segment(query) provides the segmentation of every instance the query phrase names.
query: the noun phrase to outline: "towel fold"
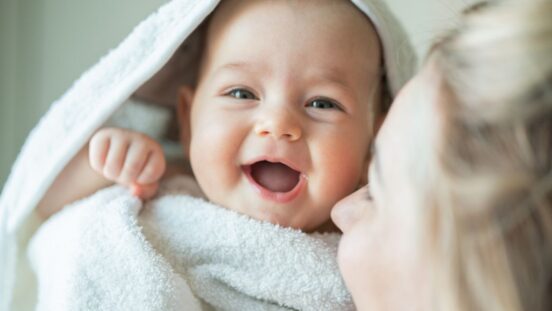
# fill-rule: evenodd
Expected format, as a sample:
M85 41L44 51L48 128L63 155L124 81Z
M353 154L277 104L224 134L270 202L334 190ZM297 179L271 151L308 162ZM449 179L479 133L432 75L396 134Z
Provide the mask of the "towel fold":
M144 204L122 187L116 186L105 189L88 198L75 203L51 218L39 229L29 246L30 261L37 276L39 285L37 310L241 310L354 310L352 300L340 277L336 261L336 254L339 234L309 234L255 220L189 195L194 182L186 177L177 177L163 183L158 198Z

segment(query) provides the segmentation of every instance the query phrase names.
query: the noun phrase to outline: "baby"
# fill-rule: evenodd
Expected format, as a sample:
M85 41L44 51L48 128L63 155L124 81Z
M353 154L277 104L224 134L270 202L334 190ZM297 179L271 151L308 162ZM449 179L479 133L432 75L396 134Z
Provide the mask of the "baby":
M369 19L349 1L248 1L230 0L222 3L209 21L197 85L181 87L178 109L181 142L189 159L194 176L208 199L216 204L261 220L310 232L322 230L329 224L330 211L334 204L366 182L363 178L369 159L369 147L375 131L375 124L387 91L382 78L382 51L378 34ZM161 146L154 140L142 134L118 128L99 129L89 143L64 170L39 205L39 212L46 218L64 205L114 183L130 187L135 194L144 199L154 196L161 178L174 172L166 163Z

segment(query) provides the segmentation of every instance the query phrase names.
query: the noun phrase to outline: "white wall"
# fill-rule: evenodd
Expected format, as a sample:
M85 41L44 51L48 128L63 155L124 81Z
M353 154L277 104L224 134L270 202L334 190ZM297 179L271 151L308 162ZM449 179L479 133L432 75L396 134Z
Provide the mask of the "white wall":
M455 25L460 12L471 4L480 2L475 0L384 0L396 14L400 21L402 21L419 56L422 59L436 37L441 35Z
M3 183L16 156L26 136L52 102L56 99L89 67L125 37L137 23L165 1L161 0L96 0L90 1L56 0L41 1L31 0L0 0L0 188Z
M15 99L16 79L14 78L16 74L16 68L15 63L17 59L16 54L16 49L17 31L16 27L17 5L17 0L2 0L0 3L0 186L3 179L6 174L11 162L15 155L15 125L13 113Z
M57 0L40 1L32 0L0 0L0 187L3 182L16 155L28 133L53 100L59 97L81 73L93 64L128 33L142 19L165 0L95 0L91 1ZM471 0L387 0L390 6L404 23L419 54L424 54L434 35L444 26L451 24L451 17Z

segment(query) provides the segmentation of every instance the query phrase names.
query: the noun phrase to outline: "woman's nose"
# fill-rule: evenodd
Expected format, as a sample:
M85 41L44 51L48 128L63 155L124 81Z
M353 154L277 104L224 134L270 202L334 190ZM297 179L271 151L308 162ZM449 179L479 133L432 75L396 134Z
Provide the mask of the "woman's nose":
M281 139L285 139L289 141L296 141L302 137L302 133L301 125L291 111L283 109L274 110L263 112L262 116L257 121L254 128L255 134L261 137L271 137L277 140Z
M369 207L370 203L368 199L369 195L368 187L364 185L364 187L344 198L335 205L331 212L331 217L333 221L339 228L343 232L348 231L357 221L361 219Z

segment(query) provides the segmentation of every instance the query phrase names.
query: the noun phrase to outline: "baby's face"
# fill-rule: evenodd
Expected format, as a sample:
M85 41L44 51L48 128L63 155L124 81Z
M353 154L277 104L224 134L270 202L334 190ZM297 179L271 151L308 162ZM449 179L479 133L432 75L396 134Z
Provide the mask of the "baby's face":
M211 22L200 80L193 96L190 115L191 139L189 148L191 165L198 182L211 201L254 218L286 226L306 230L313 230L328 221L333 204L358 188L365 171L368 151L373 132L370 115L378 95L376 83L379 79L380 49L376 33L369 21L347 1L324 0L320 1L225 1Z

